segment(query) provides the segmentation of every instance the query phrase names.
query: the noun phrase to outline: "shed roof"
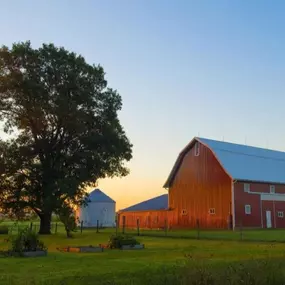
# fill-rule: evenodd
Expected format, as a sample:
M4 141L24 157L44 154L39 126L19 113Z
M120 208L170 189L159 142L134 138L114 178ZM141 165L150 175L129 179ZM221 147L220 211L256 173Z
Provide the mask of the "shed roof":
M89 202L104 202L115 203L115 201L108 196L99 189L95 189L91 192L90 192L87 198L88 198Z
M194 138L180 154L164 186L166 188L171 185L185 155L197 140L198 141L208 147L213 153L224 169L232 179L246 181L263 182L285 184L285 152L244 145L225 142L203 138Z
M158 210L164 210L168 208L168 194L164 194L164 195L159 196L142 202L129 207L122 210L120 211L139 211Z

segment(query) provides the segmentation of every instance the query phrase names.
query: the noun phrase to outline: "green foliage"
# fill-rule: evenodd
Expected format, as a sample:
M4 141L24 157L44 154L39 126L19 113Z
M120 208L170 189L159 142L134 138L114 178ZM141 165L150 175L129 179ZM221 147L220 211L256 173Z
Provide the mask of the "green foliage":
M41 240L39 240L38 234L32 231L28 228L26 228L19 231L18 234L10 237L11 247L10 251L18 253L29 251L45 250L47 249L44 244Z
M124 245L128 245L133 246L140 243L134 238L134 237L126 235L111 235L108 242L108 247L113 249L114 248L120 248Z
M0 225L0 234L8 234L9 233L9 229L8 226L4 225Z
M71 206L70 206L66 203L64 203L62 207L57 211L58 216L60 221L64 224L66 233L68 238L70 238L72 237L72 233L70 232L75 232L77 228L76 217L74 216L74 212Z
M40 233L50 233L50 225L52 212L59 210L68 198L73 205L85 204L86 186L92 186L97 183L98 179L116 176L124 176L129 173L124 163L132 158L132 147L118 118L118 114L122 106L121 96L114 90L108 87L103 67L88 64L83 57L65 49L56 47L52 44L46 44L34 50L29 42L15 44L10 48L3 46L0 50L0 120L4 122L4 131L13 135L13 138L0 142L0 207L21 217L25 209L32 209L39 217L41 221Z

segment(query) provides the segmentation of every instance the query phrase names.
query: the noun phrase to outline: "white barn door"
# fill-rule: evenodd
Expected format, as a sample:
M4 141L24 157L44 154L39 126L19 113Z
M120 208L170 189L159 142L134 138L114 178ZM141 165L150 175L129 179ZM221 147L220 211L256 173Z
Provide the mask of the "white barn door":
M268 211L267 209L266 214L266 227L268 228L272 228L272 224L271 211Z

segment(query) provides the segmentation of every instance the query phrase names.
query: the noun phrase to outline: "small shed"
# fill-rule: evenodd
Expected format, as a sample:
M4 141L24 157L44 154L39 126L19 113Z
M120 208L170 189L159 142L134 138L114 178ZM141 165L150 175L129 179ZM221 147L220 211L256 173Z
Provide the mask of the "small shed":
M115 225L116 211L115 213L116 202L104 193L99 189L95 189L89 194L88 198L88 205L84 207L84 206L80 207L78 213L79 223L83 222L83 227L96 227L98 222L100 227L114 227Z

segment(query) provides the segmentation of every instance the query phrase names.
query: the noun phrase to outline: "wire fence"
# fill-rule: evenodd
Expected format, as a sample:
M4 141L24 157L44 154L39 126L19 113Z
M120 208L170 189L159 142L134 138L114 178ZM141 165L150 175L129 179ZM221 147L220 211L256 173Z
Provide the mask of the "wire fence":
M25 229L28 228L32 231L37 232L39 232L40 228L40 222L38 221L32 221L30 222L20 222L10 223L12 222L7 223L3 223L3 225L8 227L8 233L11 234L16 234ZM103 228L100 224L99 220L98 219L95 227L88 227L82 222L80 222L77 226L76 231L80 233L82 233L87 230L93 230L99 233ZM65 227L63 223L59 222L52 222L50 227L51 231L52 234L63 233L65 232Z
M202 228L200 225L199 220L196 221L196 227L189 229L173 229L168 227L166 222L164 227L156 228L151 229L140 226L140 220L138 219L136 223L136 227L128 227L123 218L122 224L117 226L116 233L133 235L137 236L156 237L172 238L204 240L237 241L269 242L280 242L285 243L285 229L249 229L243 227L242 223L237 225L235 230L230 229L226 230L222 229L218 230L213 229L213 230Z
M231 241L241 241L264 242L285 242L285 229L246 229L241 225L237 225L237 230L212 230L201 228L199 220L196 221L196 227L189 229L173 229L168 227L166 222L164 227L148 229L150 228L141 227L139 219L136 222L136 226L128 227L123 219L122 224L116 223L116 228L105 228L101 226L98 219L96 227L87 227L81 221L76 230L78 234L104 233L110 235L114 234L117 235L123 234L141 237L183 239L208 240ZM21 229L28 228L33 231L38 232L40 228L40 224L37 220L36 222L16 223L8 225L9 230L9 234L17 234ZM65 226L60 222L51 222L51 234L60 234L65 233Z

